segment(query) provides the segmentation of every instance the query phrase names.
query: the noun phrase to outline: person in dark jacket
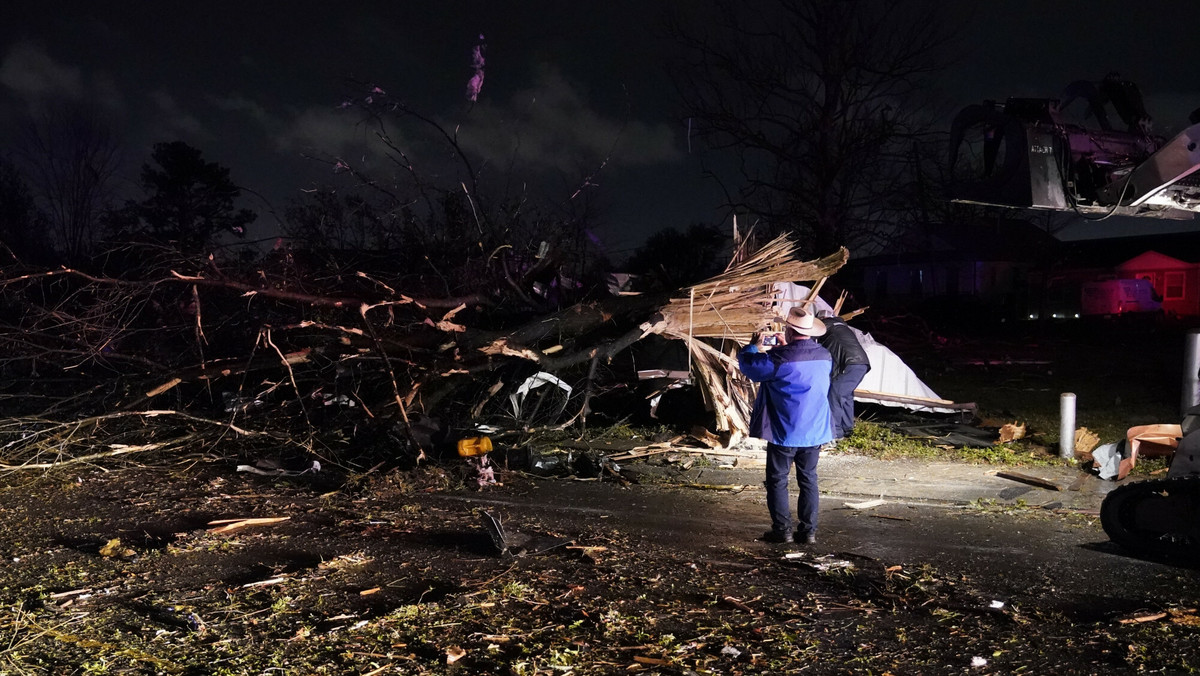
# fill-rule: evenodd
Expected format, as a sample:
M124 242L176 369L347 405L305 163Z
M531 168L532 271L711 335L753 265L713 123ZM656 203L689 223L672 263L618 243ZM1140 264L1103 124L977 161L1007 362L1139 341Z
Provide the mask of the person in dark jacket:
M825 332L825 325L811 313L797 307L792 309L787 319L782 344L762 352L763 338L758 333L753 336L750 344L739 352L738 359L741 372L759 385L750 423L750 435L767 441L766 477L765 484L772 529L763 534L762 539L777 543L794 541L808 544L815 543L819 500L816 469L821 446L832 439L828 393L831 365L830 353L812 338ZM800 491L797 503L797 526L793 526L788 488L789 473L794 464Z
M826 333L817 340L831 353L832 363L831 382L828 395L831 412L833 440L845 438L852 432L855 424L854 397L853 393L870 369L869 358L853 329L841 318L828 312L821 312L821 319L826 327Z

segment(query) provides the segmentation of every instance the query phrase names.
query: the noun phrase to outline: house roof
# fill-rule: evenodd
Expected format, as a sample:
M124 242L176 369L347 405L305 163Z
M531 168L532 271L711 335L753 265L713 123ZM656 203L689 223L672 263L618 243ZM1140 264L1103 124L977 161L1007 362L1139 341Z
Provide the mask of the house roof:
M1133 258L1118 265L1116 269L1133 271L1146 270L1179 269L1193 266L1193 264L1153 251L1147 251Z
M1075 240L1064 243L1062 259L1062 263L1067 266L1088 267L1116 267L1146 252L1153 252L1188 263L1200 262L1200 232L1173 233L1087 240Z
M969 224L925 226L898 246L885 253L850 260L853 266L866 266L926 262L994 262L1007 261L1034 264L1047 255L1053 259L1055 268L1113 269L1149 252L1187 264L1200 262L1200 232L1183 232L1096 239L1059 241L1034 224L1019 219L993 219Z

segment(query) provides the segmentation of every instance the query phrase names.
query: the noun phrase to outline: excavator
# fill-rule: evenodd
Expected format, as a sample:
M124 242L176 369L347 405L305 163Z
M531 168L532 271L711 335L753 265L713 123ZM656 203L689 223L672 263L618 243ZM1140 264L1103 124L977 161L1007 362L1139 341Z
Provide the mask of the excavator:
M1200 210L1200 107L1189 115L1187 127L1170 139L1155 135L1138 86L1113 72L1099 82L1078 81L1066 87L1061 98L1009 98L1003 103L989 101L962 109L952 122L949 140L949 198L955 202L1011 208L1073 213L1085 219L1102 220L1113 215L1178 220L1193 219ZM1186 412L1166 478L1132 481L1110 492L1101 505L1101 526L1112 541L1135 553L1157 556L1180 556L1200 562L1200 409L1200 405Z
M1170 139L1155 135L1138 86L1113 72L1099 82L1078 81L1066 87L1061 98L1009 98L1003 103L988 101L963 108L952 121L949 140L950 200L958 202L1011 208L1070 212L1096 221L1114 215L1181 220L1192 219L1200 209L1200 108L1192 112L1184 130Z

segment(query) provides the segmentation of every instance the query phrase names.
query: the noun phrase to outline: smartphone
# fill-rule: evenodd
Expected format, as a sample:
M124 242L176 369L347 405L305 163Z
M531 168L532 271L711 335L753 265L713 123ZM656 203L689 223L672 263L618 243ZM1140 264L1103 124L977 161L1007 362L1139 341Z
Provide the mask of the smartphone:
M779 338L777 334L769 334L764 336L762 340L762 346L777 346L779 343Z

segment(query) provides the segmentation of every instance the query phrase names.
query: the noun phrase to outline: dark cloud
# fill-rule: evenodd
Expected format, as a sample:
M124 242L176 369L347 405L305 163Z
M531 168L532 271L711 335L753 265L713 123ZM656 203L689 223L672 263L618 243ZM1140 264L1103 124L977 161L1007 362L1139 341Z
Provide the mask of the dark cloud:
M305 156L343 157L380 167L382 150L369 127L338 104L376 84L457 134L488 172L519 171L531 181L552 174L564 186L590 175L611 240L634 244L658 228L721 219L719 188L701 179L700 148L689 148L684 124L675 117L670 84L660 66L673 47L658 42L654 28L665 4L632 0L421 3L369 0L349 4L296 0L285 3L115 3L6 1L0 11L0 150L10 148L21 117L50 101L88 102L105 114L126 140L127 176L135 177L155 141L182 139L232 169L234 178L280 207L302 190L335 178L328 164L306 161ZM1114 0L1069 3L1032 0L995 3L947 3L946 20L959 27L958 59L947 72L938 96L946 112L989 97L1056 96L1070 81L1120 70L1140 83L1159 132L1179 129L1188 112L1200 106L1200 82L1194 77L1200 43L1192 34L1192 1L1146 0L1134 6ZM485 37L486 77L474 106L464 96L472 70L471 51ZM433 152L399 127L388 130L416 161L434 162Z
M30 40L23 40L12 45L7 49L0 64L0 84L7 89L12 97L30 107L35 107L50 100L62 98L79 100L85 96L84 78L80 67L61 63L49 55L43 45Z

